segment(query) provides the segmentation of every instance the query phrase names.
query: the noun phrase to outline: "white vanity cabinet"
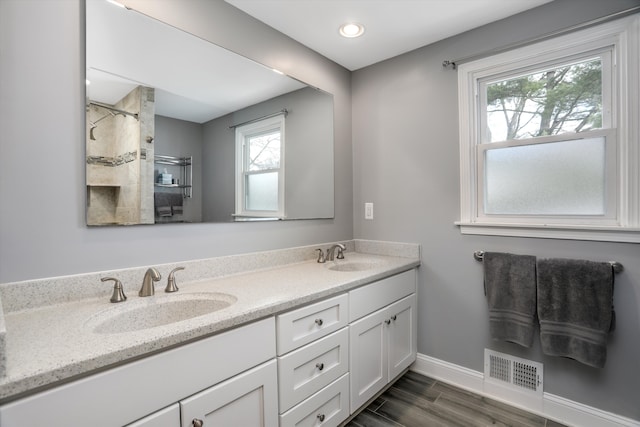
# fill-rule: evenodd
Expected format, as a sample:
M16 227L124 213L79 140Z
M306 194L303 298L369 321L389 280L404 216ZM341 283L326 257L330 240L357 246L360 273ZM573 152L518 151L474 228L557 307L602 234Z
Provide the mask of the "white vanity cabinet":
M177 403L170 406L145 417L142 419L128 425L125 427L171 427L180 426L180 405Z
M216 426L278 427L277 394L277 372L276 361L272 360L220 384L203 391L189 398L180 401L181 423L182 427Z
M412 269L331 297L207 337L104 370L0 405L0 427L42 426L155 427L238 426L277 427L337 427L407 368L416 358L417 324L416 301L416 270ZM114 362L128 356L124 353L108 354ZM127 340L140 338L143 346L144 336L130 335Z
M348 391L349 348L348 337L348 296L346 293L277 316L278 356L278 392L281 427L323 426L324 427L337 426L349 416Z
M354 290L349 293L350 315L354 318L349 327L350 365L350 405L352 414L381 390L414 362L417 354L417 321L416 276L415 269Z
M253 411L251 416L264 416L264 426L276 426L278 414L276 395L275 354L275 319L271 317L133 362L0 406L0 426L5 427L44 426L78 426L83 425L111 427L131 424L137 427L180 427L180 420L175 424L169 424L175 417L178 403L182 405L180 412L190 411L194 418L204 416L202 410L216 413L217 403L232 402L244 413ZM181 427L192 427L191 420ZM211 396L219 396L218 402ZM246 399L236 397L248 395ZM198 404L196 397L202 398Z

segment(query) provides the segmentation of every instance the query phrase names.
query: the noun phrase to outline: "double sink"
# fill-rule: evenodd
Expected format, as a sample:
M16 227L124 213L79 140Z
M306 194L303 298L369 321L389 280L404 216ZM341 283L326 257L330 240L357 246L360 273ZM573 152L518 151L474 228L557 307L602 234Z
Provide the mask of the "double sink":
M183 293L158 295L151 298L140 298L124 303L119 303L92 315L86 320L84 326L94 333L101 334L114 334L138 331L156 327L168 325L206 315L232 306L238 300L235 296L227 293L215 292L201 292L191 293L185 292ZM380 261L353 261L343 260L318 265L318 267L338 272L360 272L372 269L380 265Z

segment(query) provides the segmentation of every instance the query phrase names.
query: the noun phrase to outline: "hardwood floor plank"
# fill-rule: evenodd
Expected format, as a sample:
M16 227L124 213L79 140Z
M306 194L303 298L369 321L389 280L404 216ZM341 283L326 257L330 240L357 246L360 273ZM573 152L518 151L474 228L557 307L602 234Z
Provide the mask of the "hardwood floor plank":
M429 391L436 382L436 380L411 371L409 371L395 382L394 387L419 395L428 395ZM435 393L436 397L438 393Z
M352 420L344 426L347 427L405 427L401 425L385 418L381 415L373 412L368 409L365 409Z
M486 427L490 426L501 427L567 427L561 424L528 412L413 372L409 371L403 376L344 427Z
M552 420L547 420L546 425L545 427L569 427L564 424L562 424Z
M408 393L396 388L392 387L383 394L386 401L384 405L377 409L376 413L380 414L407 427L412 426L430 426L465 427L474 426L469 420L436 405L430 400Z
M475 394L450 385L439 382L433 386L433 389L442 392L438 402L439 404L461 410L485 414L507 425L523 426L530 427L544 427L546 422L545 418L508 405L498 401L481 396Z

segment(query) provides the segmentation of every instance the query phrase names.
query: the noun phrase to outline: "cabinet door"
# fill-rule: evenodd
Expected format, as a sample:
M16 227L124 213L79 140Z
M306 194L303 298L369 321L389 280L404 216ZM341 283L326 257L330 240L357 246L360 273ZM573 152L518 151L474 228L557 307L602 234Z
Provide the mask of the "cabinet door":
M179 404L177 403L166 408L156 412L142 419L128 425L125 427L180 427L180 411Z
M391 305L387 310L391 321L388 327L389 334L388 338L389 370L389 381L393 380L398 375L415 361L417 353L417 314L416 295L414 294Z
M186 427L194 425L194 420L202 420L202 426L219 427L234 426L278 427L277 378L277 372L276 361L273 360L236 376L220 384L216 385L180 402L182 426Z
M385 321L389 319L386 309L381 309L349 325L350 345L350 380L351 400L350 407L352 413L374 396L388 381L387 368L388 364L387 345L387 325Z

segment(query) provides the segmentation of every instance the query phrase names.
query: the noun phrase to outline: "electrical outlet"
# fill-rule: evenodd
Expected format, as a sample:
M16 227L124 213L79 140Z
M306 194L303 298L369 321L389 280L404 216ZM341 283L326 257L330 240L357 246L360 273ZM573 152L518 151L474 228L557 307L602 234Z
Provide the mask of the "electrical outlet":
M365 219L368 220L373 220L373 203L368 202L366 203L365 204Z

